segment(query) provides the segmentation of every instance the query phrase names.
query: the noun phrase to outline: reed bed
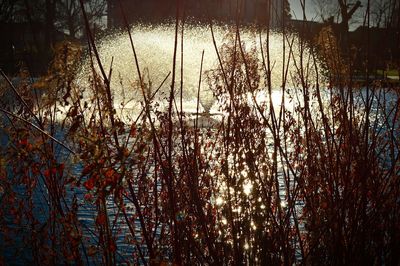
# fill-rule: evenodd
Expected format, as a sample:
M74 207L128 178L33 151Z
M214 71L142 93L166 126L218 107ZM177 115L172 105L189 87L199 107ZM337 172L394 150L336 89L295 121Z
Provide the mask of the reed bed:
M261 51L246 49L241 39L239 22L234 28L227 43L219 44L213 38L219 66L205 73L200 66L198 96L202 94L201 82L205 81L213 93L224 115L218 126L207 128L198 126L199 112L194 117L194 123L188 125L189 115L183 112L179 95L184 89L184 82L175 77L184 68L176 63L178 57L191 56L177 53L180 45L184 45L184 21L176 15L175 47L167 108L161 111L155 98L160 84L151 84L143 78L132 38L132 61L136 65L138 80L131 88L142 93L141 113L129 123L116 116L110 79L114 79L112 67L105 70L98 54L94 36L87 24L89 53L92 66L89 85L83 89L74 83L81 54L79 48L67 43L60 46L48 75L37 83L21 82L17 88L8 83L18 99L13 107L1 107L4 142L0 163L0 251L0 262L7 264L10 254L18 256L22 263L46 264L227 265L398 265L400 261L399 106L399 91L371 83L361 88L352 83L351 74L338 82L337 77L345 62L333 69L334 64L328 64L327 82L321 82L320 54L315 50L303 57L306 43L283 30L282 82L277 103L271 83L271 68L268 34L260 36ZM79 216L88 209L93 215L91 224L83 222ZM336 56L337 51L333 46L326 46L324 51ZM300 51L293 51L293 41L299 41ZM84 91L92 91L90 99L81 97ZM266 95L264 101L256 100L260 91ZM64 110L63 120L56 119L60 109ZM37 96L40 90L46 90L45 96ZM213 25L211 21L208 26L213 37ZM288 64L295 64L295 70L289 70ZM288 86L289 82L296 85L296 89Z

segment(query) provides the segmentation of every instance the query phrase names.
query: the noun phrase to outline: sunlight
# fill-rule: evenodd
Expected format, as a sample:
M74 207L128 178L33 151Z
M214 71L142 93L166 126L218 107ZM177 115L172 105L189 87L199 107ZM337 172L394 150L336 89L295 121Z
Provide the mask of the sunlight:
M250 181L246 181L243 185L243 192L248 196L250 195L253 187L253 185Z
M282 102L282 91L280 90L274 90L271 94L271 99L274 106L281 106Z
M216 205L219 206L223 204L224 202L223 198L222 197L218 197L216 200Z
M267 91L262 91L257 94L256 99L257 103L260 105L269 105L271 98L272 103L274 107L275 111L281 107L282 103L282 95L283 93L281 89L277 90L273 90L271 93L271 96L269 96ZM292 110L295 106L294 102L287 97L286 92L285 94L284 101L284 105L286 109L288 109Z

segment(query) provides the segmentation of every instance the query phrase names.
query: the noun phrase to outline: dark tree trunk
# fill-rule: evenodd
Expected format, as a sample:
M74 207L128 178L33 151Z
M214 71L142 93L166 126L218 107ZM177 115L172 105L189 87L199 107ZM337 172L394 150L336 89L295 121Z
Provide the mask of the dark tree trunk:
M55 41L55 24L54 26L55 19L56 5L55 0L46 0L45 3L45 24L46 22L45 29L46 29L45 36L45 44L47 48L48 48L52 47Z
M338 0L339 5L341 14L341 21L339 25L339 39L341 48L343 52L347 55L349 46L349 40L348 36L349 30L349 22L352 17L357 9L362 6L360 1L356 2L350 10L346 0Z
M114 27L115 26L114 23L115 4L113 0L107 0L107 28L110 29Z

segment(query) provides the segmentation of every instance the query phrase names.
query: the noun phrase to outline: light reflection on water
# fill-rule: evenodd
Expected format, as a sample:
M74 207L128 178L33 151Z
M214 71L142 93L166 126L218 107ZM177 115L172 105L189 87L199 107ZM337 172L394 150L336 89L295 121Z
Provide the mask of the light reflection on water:
M234 170L240 166L235 164L235 160L228 160L229 166L229 175L243 180L242 186L236 188L228 187L225 178L216 176L217 182L217 192L212 203L222 209L228 206L228 193L233 197L236 193L241 200L237 205L232 205L232 211L238 217L242 217L249 216L248 223L250 226L250 235L236 236L241 239L245 238L243 246L245 250L251 250L252 246L252 240L256 233L258 228L264 228L268 233L268 223L258 223L251 218L253 213L258 212L266 212L268 207L263 202L262 198L254 199L254 192L260 188L258 183L248 179L248 168L238 171ZM117 239L117 245L122 256L134 252L135 248L124 236L125 234L120 232L128 232L128 228L125 222L121 217L117 215L117 207L111 199L107 203L109 214L109 219L113 220L118 217L118 223L119 228L115 228L116 232L120 230L117 235L121 236ZM96 210L86 206L88 204L83 204L78 214L81 221L86 227L85 235L89 239L93 238L92 229L95 225L95 216ZM288 184L285 181L284 173L289 171L282 163L278 163L278 177L279 187L280 207L284 210L289 207L286 193ZM227 217L223 216L218 218L220 225L218 232L222 238L226 232L224 230L230 226ZM272 101L276 108L279 108L282 101L282 93L279 89L272 93ZM300 104L303 104L285 97L285 106L289 109L293 109ZM366 95L365 90L360 90L356 95L360 104L364 101ZM302 207L302 201L296 201L295 208L298 213L301 213ZM140 224L136 219L135 224L136 235L140 236ZM268 101L268 96L262 95L257 98L261 102ZM328 101L329 97L329 93L325 91L323 95L324 101ZM379 104L375 101L373 105L373 111L378 111ZM127 206L131 207L131 213L134 213L134 206L127 201ZM293 188L296 184L290 178L289 187ZM397 99L394 93L391 98L394 102ZM303 224L299 224L300 230L305 230ZM81 168L76 168L77 173L81 172ZM248 201L247 207L241 203ZM135 240L140 243L140 237ZM232 240L227 240L228 245ZM290 222L293 222L293 218L290 218ZM83 191L81 196L83 199Z

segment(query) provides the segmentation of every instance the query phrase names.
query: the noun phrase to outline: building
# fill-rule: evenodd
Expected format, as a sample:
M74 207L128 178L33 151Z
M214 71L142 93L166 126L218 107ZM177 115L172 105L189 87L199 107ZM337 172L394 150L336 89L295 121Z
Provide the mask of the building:
M400 62L399 35L399 28L375 28L377 27L370 28L363 26L359 26L354 32L350 32L350 42L358 51L357 55L358 65L360 65L368 59L368 66L370 70L376 70L374 69L385 70L391 65L395 64L398 66Z

